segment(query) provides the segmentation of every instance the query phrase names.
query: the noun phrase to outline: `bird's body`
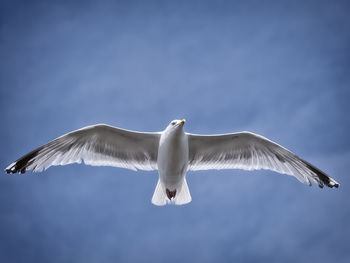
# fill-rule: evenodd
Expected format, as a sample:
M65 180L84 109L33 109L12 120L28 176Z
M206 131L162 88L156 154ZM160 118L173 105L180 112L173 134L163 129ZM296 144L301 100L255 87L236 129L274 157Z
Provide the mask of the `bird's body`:
M188 141L187 137L183 131L183 129L177 129L179 130L165 132L161 135L159 144L158 157L157 163L160 180L165 185L172 191L176 189L182 182L184 178L187 171L188 163Z
M165 193L170 201L173 196L175 203L179 199L175 196L182 192L185 178L188 166L188 159L189 153L188 140L187 136L184 132L183 127L184 121L175 124L179 128L174 130L172 126L167 128L162 134L159 141L158 160L157 159L159 178L160 183L165 189ZM164 203L163 197L159 202ZM160 189L160 191L164 191L164 189ZM155 199L152 201L156 202Z
M66 134L40 147L17 160L5 169L7 173L23 173L28 170L41 171L53 165L63 165L73 163L79 163L83 160L85 164L101 166L112 166L137 170L158 170L159 178L152 200L154 205L164 205L172 202L179 205L188 203L192 200L186 180L187 170L230 169L238 168L247 170L260 169L268 169L281 173L295 176L299 181L311 185L311 181L316 182L319 186L338 187L338 183L320 170L283 147L261 136L249 132L245 132L217 135L200 135L185 133L183 128L185 120L173 120L163 132L146 133L130 131L102 124L87 127Z

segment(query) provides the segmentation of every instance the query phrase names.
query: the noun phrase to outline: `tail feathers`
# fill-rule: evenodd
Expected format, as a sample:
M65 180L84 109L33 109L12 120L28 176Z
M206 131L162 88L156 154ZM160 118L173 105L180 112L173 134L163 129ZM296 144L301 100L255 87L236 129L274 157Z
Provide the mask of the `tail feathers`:
M170 200L167 195L166 189L159 180L155 189L152 199L152 203L155 205L159 206L163 206L167 204L183 205L188 203L192 200L186 180L185 178L184 180L181 189L178 190L181 190L174 193L176 193L175 197Z
M190 194L186 179L184 179L180 192L177 194L174 200L174 201L176 205L183 205L191 202L192 199Z
M166 194L166 190L165 189L161 183L159 179L152 198L152 203L155 205L160 206L164 206L166 203L167 198Z

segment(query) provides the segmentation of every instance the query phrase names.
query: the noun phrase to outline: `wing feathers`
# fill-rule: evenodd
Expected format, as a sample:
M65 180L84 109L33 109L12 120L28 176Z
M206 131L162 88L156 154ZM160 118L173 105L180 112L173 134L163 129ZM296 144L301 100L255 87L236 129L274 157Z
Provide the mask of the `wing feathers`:
M189 170L226 169L233 169L235 168L248 170L265 169L272 170L280 173L294 176L300 181L311 185L311 181L315 182L322 188L325 184L329 187L339 187L338 183L320 170L283 147L259 135L248 132L237 133L221 135L200 135L188 134L189 144Z
M28 170L32 170L37 173L51 166L85 162L85 164L99 166L112 166L137 170L135 169L151 170L156 169L157 155L160 133L140 133L121 129L102 124L89 126L62 136L46 144L27 154L10 165L6 169L6 173L23 173Z

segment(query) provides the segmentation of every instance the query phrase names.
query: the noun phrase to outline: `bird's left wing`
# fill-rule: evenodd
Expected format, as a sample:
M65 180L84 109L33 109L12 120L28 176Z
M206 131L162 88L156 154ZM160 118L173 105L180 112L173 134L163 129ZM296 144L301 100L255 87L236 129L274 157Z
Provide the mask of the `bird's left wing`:
M338 183L323 172L285 148L259 135L248 132L241 132L237 133L220 135L203 135L187 134L189 145L189 170L227 169L243 169L247 170L266 169L275 171L280 173L294 176L300 181L311 185L311 181L316 182L321 187L326 184L329 187L339 187Z
M130 131L102 124L88 126L64 135L38 148L17 160L6 168L6 173L23 173L28 170L32 170L36 173L46 169L51 166L75 163L79 163L83 160L85 164L96 166L111 166L131 169L152 170L157 169L157 158L160 133L146 133Z

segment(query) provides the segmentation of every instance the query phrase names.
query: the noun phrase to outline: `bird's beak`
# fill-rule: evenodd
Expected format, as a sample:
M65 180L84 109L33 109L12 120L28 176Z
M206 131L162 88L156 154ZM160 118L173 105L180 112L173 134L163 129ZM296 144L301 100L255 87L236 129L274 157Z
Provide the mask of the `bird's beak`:
M178 123L183 126L185 124L186 120L184 119L183 119Z

